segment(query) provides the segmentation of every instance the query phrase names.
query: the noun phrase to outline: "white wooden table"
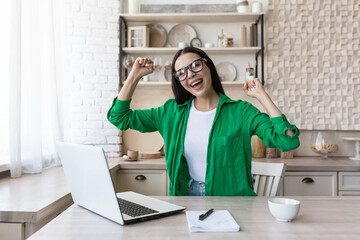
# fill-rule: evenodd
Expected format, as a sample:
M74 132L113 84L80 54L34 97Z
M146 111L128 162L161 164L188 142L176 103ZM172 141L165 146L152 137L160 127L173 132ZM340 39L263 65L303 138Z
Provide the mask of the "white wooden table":
M242 239L299 239L303 240L318 239L336 240L341 239L359 239L360 233L360 197L293 197L301 202L300 212L296 219L290 223L277 222L269 212L267 204L267 197L156 197L183 206L190 210L206 210L212 208L216 210L228 209L242 229L235 233L190 233L188 227L185 213L146 222L138 223L132 225L122 226L93 213L76 205L72 206L44 227L29 238L30 240L85 239L128 239L134 239L138 240L145 239Z

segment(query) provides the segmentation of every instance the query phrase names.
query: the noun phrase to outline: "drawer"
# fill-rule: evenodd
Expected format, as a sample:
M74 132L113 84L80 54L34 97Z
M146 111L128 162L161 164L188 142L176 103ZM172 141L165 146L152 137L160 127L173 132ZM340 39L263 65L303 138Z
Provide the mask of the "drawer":
M284 196L337 196L337 172L286 172L284 179L284 187L283 192Z
M140 193L145 195L156 196L162 196L167 195L168 190L167 189L167 170L119 170L117 174L117 184L116 184L118 192L128 191L132 191Z
M339 191L338 195L341 196L360 196L360 191Z
M360 190L360 173L358 172L339 172L339 190Z

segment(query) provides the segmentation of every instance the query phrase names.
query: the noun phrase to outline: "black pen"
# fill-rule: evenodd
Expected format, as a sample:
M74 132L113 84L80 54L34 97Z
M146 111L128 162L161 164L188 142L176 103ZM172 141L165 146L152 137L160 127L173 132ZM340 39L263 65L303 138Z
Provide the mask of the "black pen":
M208 210L205 214L201 214L199 217L199 220L203 221L205 219L210 215L212 214L210 213L212 213L214 209L212 209Z

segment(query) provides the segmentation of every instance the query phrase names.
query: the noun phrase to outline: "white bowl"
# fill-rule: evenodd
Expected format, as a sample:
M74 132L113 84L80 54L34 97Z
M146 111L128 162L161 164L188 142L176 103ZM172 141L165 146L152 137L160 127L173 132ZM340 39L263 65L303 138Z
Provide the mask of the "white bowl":
M268 200L268 203L269 209L271 213L276 219L277 220L283 222L289 222L293 220L297 215L299 211L300 207L300 201L294 199L284 198L273 198Z

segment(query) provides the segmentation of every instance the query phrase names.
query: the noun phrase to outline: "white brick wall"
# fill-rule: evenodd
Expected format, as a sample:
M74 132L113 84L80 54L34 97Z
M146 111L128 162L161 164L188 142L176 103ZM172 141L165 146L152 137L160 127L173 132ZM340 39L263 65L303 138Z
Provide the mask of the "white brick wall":
M68 44L70 91L66 93L69 99L66 109L68 113L66 140L77 143L98 145L104 148L107 156L115 157L121 154L120 145L121 141L118 130L107 121L106 115L107 111L111 105L113 97L117 96L118 82L118 69L119 37L118 19L119 15L122 10L122 0L67 0L67 20Z

